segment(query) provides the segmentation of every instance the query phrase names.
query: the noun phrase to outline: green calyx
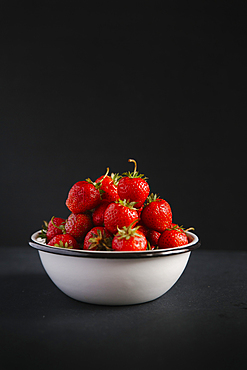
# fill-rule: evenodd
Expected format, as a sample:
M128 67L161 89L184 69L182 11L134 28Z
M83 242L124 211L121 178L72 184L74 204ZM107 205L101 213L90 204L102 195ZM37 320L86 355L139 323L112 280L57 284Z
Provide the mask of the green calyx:
M54 227L57 228L62 231L63 235L64 234L66 233L65 226L65 222L64 222L60 225L58 226L54 224L54 220L55 216L54 215L51 219L51 222Z
M107 177L109 172L109 168L108 167L105 174L99 182L94 182L89 178L88 177L85 181L93 185L98 190L99 190L101 196L106 192L102 189L101 188L103 180ZM115 186L117 186L119 181L122 177L119 173L111 173L111 176L110 176Z
M89 178L88 177L85 181L89 183L90 184L94 185L95 188L100 191L100 189L102 182L103 179L99 182L98 183L94 182Z
M115 186L117 186L119 182L119 180L123 177L118 173L111 173L111 179L112 179Z
M101 192L105 192L101 190L100 190L102 183L105 178L108 174L109 172L109 168L107 168L106 172L102 179L98 182L97 183L92 181L90 178L87 178L86 181L91 184L95 186L95 188Z
M139 235L141 234L137 233L137 229L138 230L140 226L133 228L133 226L138 220L139 219L135 220L128 226L123 226L122 230L117 227L118 232L116 236L119 238L117 239L124 239L128 240L133 237L136 236L141 236Z
M72 245L70 247L68 243L69 242L65 242L65 244L64 245L61 239L59 242L59 243L54 244L55 247L57 247L71 249L73 248Z
M166 229L170 231L175 230L181 232L185 232L193 230L196 230L192 227L185 229L182 224L180 227L179 225L175 224L175 225L169 228Z
M86 181L90 184L92 184L95 188L96 189L99 191L101 199L102 199L102 195L106 192L102 189L101 188L101 187L103 179L99 182L98 183L94 182L89 178L87 178ZM105 176L104 177L105 179Z
M99 182L94 182L89 178L86 179L87 182L93 185L98 191L99 189L100 195L102 195L106 192L102 189L101 188L103 180L107 177L109 172L109 168L108 167L105 174ZM110 176L115 186L117 186L119 181L120 180L122 176L118 174L112 173L111 176Z
M167 230L172 231L174 230L180 232L184 232L184 230L183 225L180 226L175 224L175 225L168 228L167 229Z
M151 248L151 245L149 241L147 239L147 250L154 250L152 249L156 250L159 249L158 245L153 248Z
M128 200L124 199L124 200L119 199L114 203L116 203L129 208L129 209L136 210L138 209L134 207L136 203L137 202L131 202Z
M47 223L47 221L43 221L44 224L43 224L41 232L39 233L39 237L46 239L47 242L48 221ZM54 224L54 220L55 216L54 215L51 219L51 222L54 227L62 231L63 235L64 234L66 233L65 226L66 221L60 225L58 226Z
M136 173L128 171L128 172L123 173L122 175L126 177L133 178L142 178L143 180L147 180L148 178L143 175L145 174L139 174L137 171Z
M47 233L48 225L47 221L43 221L42 229L40 233L38 235L39 237L47 240Z
M90 250L95 249L99 251L100 250L104 251L108 251L112 250L112 238L110 237L106 237L106 234L104 230L102 234L102 232L101 230L97 230L97 233L92 233L92 237L89 240L90 245L88 249Z
M160 199L158 195L153 193L152 193L147 197L146 201L148 205L150 203L156 201L159 199Z
M129 159L128 162L133 162L134 164L134 171L132 172L129 171L122 174L124 176L126 176L130 178L142 178L144 180L149 179L143 175L145 174L139 174L139 172L137 170L137 162L133 159Z

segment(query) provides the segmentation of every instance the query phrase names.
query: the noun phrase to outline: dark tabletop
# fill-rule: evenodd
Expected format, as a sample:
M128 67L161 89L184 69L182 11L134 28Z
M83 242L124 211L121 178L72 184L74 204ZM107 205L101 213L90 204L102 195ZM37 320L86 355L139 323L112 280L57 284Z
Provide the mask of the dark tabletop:
M79 367L85 369L98 369L104 367L109 369L122 369L161 368L178 369L188 365L193 369L240 369L247 360L247 343L246 339L247 327L247 253L240 252L209 251L201 249L192 252L187 268L179 280L171 290L157 300L139 305L114 307L92 305L75 301L62 293L50 280L44 271L36 251L27 247L2 247L0 263L1 284L0 329L1 370L22 368L27 369L75 369Z

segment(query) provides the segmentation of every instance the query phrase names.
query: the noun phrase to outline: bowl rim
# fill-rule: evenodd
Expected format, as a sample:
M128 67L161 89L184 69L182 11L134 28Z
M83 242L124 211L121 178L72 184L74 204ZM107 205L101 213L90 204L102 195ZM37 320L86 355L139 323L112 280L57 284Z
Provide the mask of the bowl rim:
M190 241L187 245L179 247L166 249L160 249L140 251L100 251L77 249L68 249L60 247L50 246L41 242L37 241L38 235L41 231L40 229L31 235L31 242L28 243L31 247L40 251L46 252L54 254L62 255L74 257L93 258L104 258L117 259L142 258L159 257L163 257L185 253L190 252L200 247L201 243L198 236L191 232L186 232L187 235Z

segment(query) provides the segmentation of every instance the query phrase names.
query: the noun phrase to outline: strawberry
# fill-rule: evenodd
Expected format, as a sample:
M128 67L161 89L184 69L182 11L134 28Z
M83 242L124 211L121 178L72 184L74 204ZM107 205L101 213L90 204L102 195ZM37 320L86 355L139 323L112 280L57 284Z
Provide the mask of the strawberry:
M110 233L115 234L118 232L117 227L121 228L124 226L128 226L135 220L137 223L138 219L138 214L135 208L133 207L133 203L130 203L125 200L124 201L120 200L119 201L114 203L110 203L106 209L104 215L104 224L106 228Z
M122 174L126 176L121 178L118 184L118 194L121 200L127 199L130 202L135 202L135 207L137 208L141 208L149 194L150 190L148 183L144 180L147 178L143 178L144 174L140 174L136 171L137 167L137 164L135 160L129 158L129 162L133 162L135 164L134 171L133 173L129 172Z
M119 174L116 174L112 173L111 176L108 176L109 168L107 168L107 171L105 175L98 178L94 183L101 184L100 188L102 200L105 200L109 202L109 203L117 201L119 198L117 186L120 178Z
M144 208L141 214L141 219L145 226L161 233L162 232L169 227L170 227L172 220L172 212L169 203L164 200L159 198L156 194L151 194L148 198L148 202L146 206Z
M158 242L159 249L173 248L181 246L188 244L188 240L187 236L185 232L182 228L177 225L174 226L166 229L161 235Z
M89 178L85 181L80 181L74 184L70 190L66 202L66 204L69 210L73 213L83 213L96 207L101 201L101 197L99 189L100 185L94 183Z
M146 238L149 230L146 226L145 226L141 220L140 219L136 225L137 227L138 225L138 230L142 232ZM138 213L138 210L137 211Z
M160 235L162 234L157 231L149 229L146 236L151 245L156 246L158 245L158 241L160 236L162 236Z
M116 251L142 251L147 249L147 240L143 233L142 232L138 230L140 226L133 228L134 221L128 227L124 226L124 227L120 229L118 227L118 232L114 237L112 241L112 249Z
M108 201L102 200L102 201L95 209L92 215L93 223L96 226L103 226L104 224L104 214L106 209L110 203Z
M111 250L111 245L112 239L111 235L104 227L98 226L93 228L89 231L85 237L84 242L83 249L96 250Z
M138 214L139 218L141 218L141 214L144 207L144 205L141 206L141 207L137 209Z
M62 235L57 235L50 240L48 244L48 245L53 246L64 248L73 249L79 249L80 247L76 240L70 235L68 234L60 234Z
M44 223L43 228L39 236L46 239L46 242L48 242L55 236L63 233L65 223L65 219L53 216L49 222L48 224L45 220Z
M65 225L65 229L66 233L74 237L79 243L83 241L84 238L87 233L93 226L91 216L89 213L83 213L77 214L71 213L66 221Z

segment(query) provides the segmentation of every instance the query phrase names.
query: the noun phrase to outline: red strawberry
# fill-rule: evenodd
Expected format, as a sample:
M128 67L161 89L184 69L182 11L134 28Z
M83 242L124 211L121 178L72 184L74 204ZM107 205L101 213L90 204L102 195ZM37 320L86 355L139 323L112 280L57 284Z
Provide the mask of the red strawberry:
M77 241L78 242L82 242L84 238L87 233L93 226L91 216L89 213L83 213L77 214L71 213L67 220L66 221L65 227L66 233L74 237Z
M100 203L101 199L100 192L98 188L99 186L94 183L89 179L85 181L80 181L74 184L70 190L66 202L68 209L73 213L83 213L96 207Z
M125 175L119 182L118 185L118 194L121 200L127 199L130 202L136 202L135 205L136 208L140 208L144 203L149 194L150 189L148 183L144 180L147 178L141 178L144 176L136 171L137 167L137 164L135 160L129 158L129 162L133 162L135 164L134 171L133 173L129 172L122 174Z
M140 219L136 225L137 227L138 225L138 230L142 232L143 233L145 237L147 237L149 229L145 226L141 220Z
M68 234L62 234L54 237L49 241L48 245L64 248L73 249L79 249L80 247L76 240L71 236Z
M157 197L157 195L151 194L148 198L148 203L144 208L141 214L141 218L144 224L147 227L161 233L162 232L169 227L170 227L172 220L172 212L169 203L164 200Z
M118 192L117 188L118 182L120 178L119 174L116 174L112 173L111 176L108 176L109 168L107 168L107 171L105 175L98 178L95 182L95 183L99 183L101 184L100 188L102 200L105 200L109 202L109 203L117 201L119 198Z
M141 215L141 214L144 207L144 205L141 206L141 207L137 209L138 215L140 219Z
M118 228L118 232L114 237L112 241L112 249L116 251L142 251L147 249L147 240L143 233L137 229L140 227L133 228L133 223L127 227L125 226L121 229Z
M112 239L111 235L104 227L98 226L93 228L87 233L87 234L84 240L84 244L83 249L96 250L111 250L111 245Z
M158 245L160 249L173 248L181 246L188 244L188 239L186 234L182 228L176 225L174 227L166 229L161 235L159 239Z
M107 230L113 234L117 234L117 227L121 228L124 226L129 226L134 220L138 221L138 214L132 203L127 202L126 200L124 201L119 200L118 202L113 203L109 204L105 211L104 216L104 224Z
M49 222L48 225L46 221L44 221L44 225L42 230L39 236L46 239L47 243L48 242L55 236L63 233L65 223L65 219L53 216Z
M162 236L160 235L162 234L157 231L149 229L147 233L147 236L146 236L151 245L156 246L158 245L158 241L160 236Z
M94 226L103 226L104 224L104 213L106 209L110 203L108 201L104 201L104 199L95 209L92 216Z

